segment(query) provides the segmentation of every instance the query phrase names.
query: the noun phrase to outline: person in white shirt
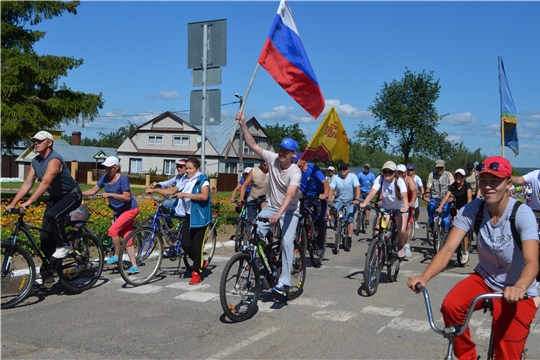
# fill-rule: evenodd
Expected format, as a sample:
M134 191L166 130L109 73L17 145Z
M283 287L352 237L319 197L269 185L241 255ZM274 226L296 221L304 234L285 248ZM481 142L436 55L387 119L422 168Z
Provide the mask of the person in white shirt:
M414 224L415 228L419 228L417 221L418 221L419 215L419 201L418 197L423 196L424 192L424 188L423 183L421 179L418 175L415 174L415 167L412 163L407 166L407 176L412 177L417 187L417 192L418 196L416 198L414 202Z

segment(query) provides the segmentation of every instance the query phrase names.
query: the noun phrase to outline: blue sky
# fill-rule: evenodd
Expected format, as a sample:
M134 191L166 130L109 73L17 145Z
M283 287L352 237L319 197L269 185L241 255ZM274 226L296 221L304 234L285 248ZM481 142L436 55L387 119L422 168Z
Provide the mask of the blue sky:
M538 167L540 152L540 47L539 2L369 2L289 1L296 24L327 104L336 108L351 139L360 121L371 126L374 121L367 109L384 83L402 79L406 67L414 72L432 71L441 84L440 99L435 103L439 114L445 115L439 129L448 133L451 140L462 141L471 151L480 147L485 154L501 155L499 128L500 109L497 56L502 55L508 80L517 111L520 153L516 158L507 147L505 153L515 167ZM79 129L84 137L95 138L98 132L107 133L130 121L140 125L161 112L189 110L190 91L202 89L191 85L191 70L187 68L187 23L227 18L227 66L222 69L222 85L207 88L221 88L222 104L235 102L234 93L244 95L280 1L231 1L97 2L82 1L77 15L67 14L41 23L35 27L48 33L35 47L37 53L70 56L84 59L84 64L61 80L74 90L92 93L103 93L105 104L100 117L84 126L65 126L66 134ZM260 67L246 103L246 114L254 116L262 123L289 125L298 122L310 139L327 110L317 120L313 119L280 88L264 69ZM222 106L222 115L234 115L239 104Z

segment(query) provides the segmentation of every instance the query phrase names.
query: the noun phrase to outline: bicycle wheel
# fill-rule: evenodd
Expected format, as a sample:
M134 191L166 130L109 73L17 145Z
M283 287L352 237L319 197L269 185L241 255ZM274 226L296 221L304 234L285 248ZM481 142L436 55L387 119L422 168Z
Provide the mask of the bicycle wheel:
M430 226L429 222L427 222L425 227L426 229L426 242L431 246L433 246L433 242L431 237L430 239Z
M366 228L365 224L366 218L365 210L362 209L361 212L361 217L360 232L364 234L366 233Z
M13 253L12 258L6 257L11 247L10 241L1 241L1 262L2 266L1 291L1 309L5 309L14 307L23 301L27 298L33 286L36 277L35 264L29 253L23 248L17 245L13 248ZM23 232L19 232L19 237L24 236L25 240L27 237Z
M366 258L364 266L364 287L368 295L371 296L375 294L377 290L380 279L381 269L382 271L382 257L383 251L380 245L380 239L376 237L372 239L372 240L366 254Z
M260 292L260 278L258 266L251 267L249 254L243 253L236 253L230 259L225 266L220 281L220 302L225 315L234 322L238 322L243 321L253 316L256 310Z
M310 250L309 249L310 259L311 263L313 267L318 268L322 265L322 263L324 256L326 245L326 233L325 231L323 238L323 245L320 254L320 256L317 256L316 252L317 244L317 238L315 233L312 233L312 239L310 239L311 243Z
M217 237L216 229L214 228L210 230L211 224L210 224L205 235L205 239L202 245L203 251L203 255L202 259L203 263L206 261L208 267L213 257L215 252ZM199 271L199 265L194 264L187 254L184 254L183 259L184 263L186 267L189 271Z
M334 254L338 254L341 241L342 228L343 224L342 223L342 219L338 219L336 222L335 231L335 242L333 250L332 250Z
M159 270L163 256L163 242L161 234L145 227L134 230L123 242L119 252L119 264L118 266L119 272L125 282L133 286L139 286L147 283L152 280ZM131 262L129 254L131 254L135 261L135 267Z
M361 226L363 222L363 213L362 211L358 211L356 215L356 218L355 225L353 233L357 236L359 235L361 230Z
M389 260L387 267L388 282L396 282L400 268L401 259L399 259L398 255L397 234L393 234L390 244L392 244L387 248Z
M91 288L97 281L101 275L104 262L104 252L102 244L96 236L90 233L76 233L69 236L69 242L72 244L73 252L65 258L58 260L56 269L60 280L70 291L78 293Z
M434 221L433 232L433 242L432 240L434 250L434 254L437 254L440 249L440 243L442 239L441 234L441 228L439 222L436 217Z
M246 227L246 219L242 218L239 218L238 221L235 234L235 252L238 252L244 245L248 245L247 241L247 237L243 236L245 235Z
M461 241L459 246L456 252L457 260L458 264L463 267L464 266L465 266L468 261L464 261L463 256L462 254L464 250L463 241ZM445 240L448 236L448 234L445 234ZM470 244L468 247L470 252ZM470 238L469 240L469 245L470 243Z
M305 281L306 273L306 268L305 253L301 245L297 241L294 244L294 254L292 267L290 277L290 283L289 292L287 295L287 299L291 300L297 298L302 294Z

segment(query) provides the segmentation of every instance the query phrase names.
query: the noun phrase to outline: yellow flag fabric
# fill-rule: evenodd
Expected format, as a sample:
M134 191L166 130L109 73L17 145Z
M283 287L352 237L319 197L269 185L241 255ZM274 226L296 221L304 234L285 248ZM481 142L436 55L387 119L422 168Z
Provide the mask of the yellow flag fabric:
M349 143L347 134L337 113L333 107L331 107L308 145L301 158L305 160L314 160L317 156L322 162L327 162L340 160L346 163L349 163Z

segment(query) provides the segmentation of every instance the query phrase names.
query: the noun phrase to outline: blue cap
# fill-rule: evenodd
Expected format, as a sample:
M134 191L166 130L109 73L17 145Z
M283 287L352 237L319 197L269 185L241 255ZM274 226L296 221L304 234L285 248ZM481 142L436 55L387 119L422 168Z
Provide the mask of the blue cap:
M290 138L284 138L278 146L282 147L283 148L297 152L298 152L298 145L296 141L294 139Z
M407 167L407 169L411 169L414 170L415 168L416 167L412 164L409 164Z

